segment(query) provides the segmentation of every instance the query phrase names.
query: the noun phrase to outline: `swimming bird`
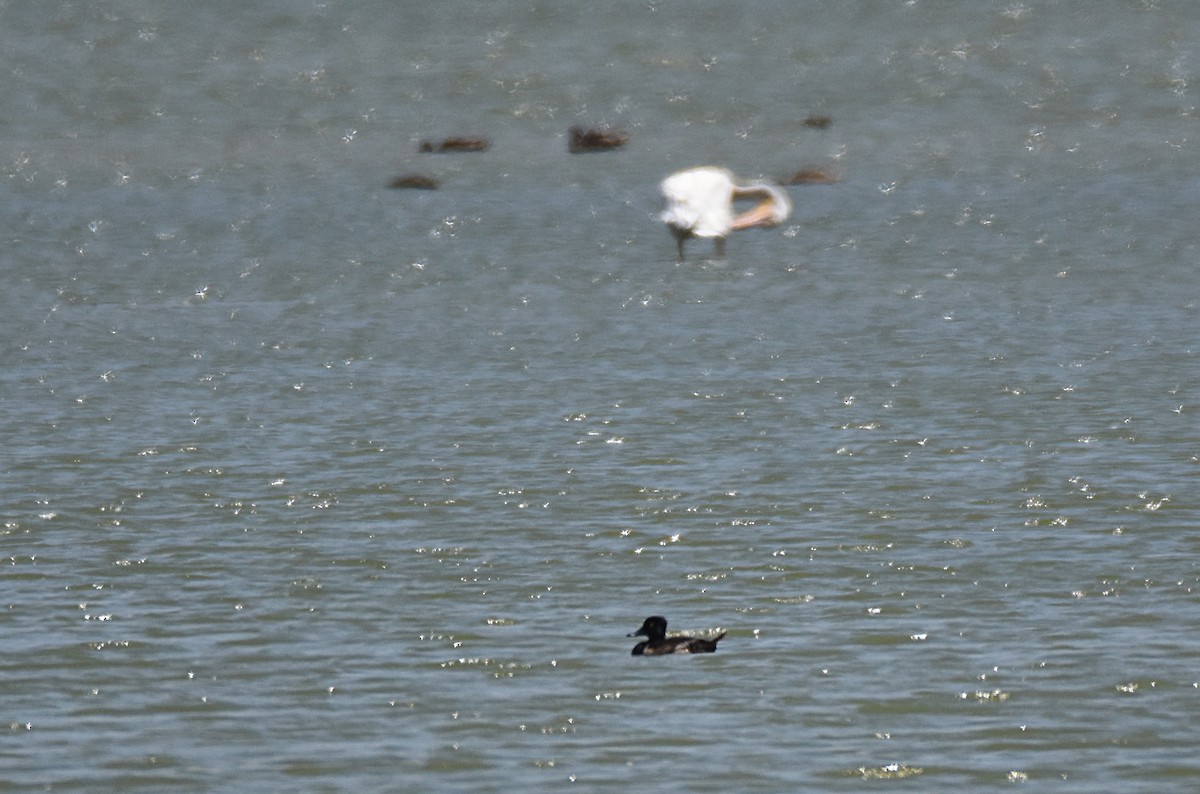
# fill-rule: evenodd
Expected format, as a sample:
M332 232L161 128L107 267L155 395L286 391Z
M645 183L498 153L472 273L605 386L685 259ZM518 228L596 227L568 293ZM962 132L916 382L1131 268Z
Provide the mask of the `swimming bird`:
M491 143L487 138L476 136L454 136L445 138L440 141L422 141L418 150L423 153L481 152L490 148Z
M612 129L606 127L585 129L579 126L572 126L568 134L568 148L570 153L574 154L609 150L622 147L628 142L629 136L624 130Z
M660 616L652 616L645 619L640 629L626 636L646 636L647 640L639 643L632 649L632 655L657 655L677 653L714 653L717 649L717 643L726 635L726 631L711 639L697 638L685 636L666 637L667 620Z
M389 183L389 187L393 189L414 189L433 190L438 188L439 184L438 180L433 177L427 175L414 173L408 173L397 176Z
M741 182L727 168L704 166L681 171L668 176L661 184L661 191L668 204L660 216L676 239L680 261L684 260L685 241L693 236L713 238L717 256L724 256L724 239L731 231L779 225L791 214L792 204L785 190L774 183L763 181ZM752 209L734 215L735 200L757 198L761 199Z

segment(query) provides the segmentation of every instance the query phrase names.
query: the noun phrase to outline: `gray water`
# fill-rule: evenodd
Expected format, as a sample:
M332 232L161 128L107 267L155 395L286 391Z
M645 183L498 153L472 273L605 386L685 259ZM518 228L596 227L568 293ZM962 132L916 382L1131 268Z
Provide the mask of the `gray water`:
M1192 3L692 2L410 2L124 3L0 3L0 264L0 450L0 788L15 790L409 790L979 791L1190 792L1200 787L1200 527L1198 123L1200 16ZM789 187L797 211L781 229L735 234L721 260L697 242L682 265L656 216L660 178L697 163L780 180L802 167L833 171L837 184ZM632 658L630 633L650 614L666 614L674 631L728 634L714 656ZM616 153L567 154L570 125L624 127L631 143ZM470 155L419 154L420 140L485 134L492 149ZM413 171L440 179L438 191L388 190L390 178Z

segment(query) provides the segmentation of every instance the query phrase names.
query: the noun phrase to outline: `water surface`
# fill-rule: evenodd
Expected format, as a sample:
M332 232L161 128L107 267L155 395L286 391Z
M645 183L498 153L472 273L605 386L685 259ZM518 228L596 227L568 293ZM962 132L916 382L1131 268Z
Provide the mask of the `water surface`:
M16 790L506 790L510 789L856 791L868 786L995 791L1023 781L1052 791L1191 791L1196 787L1197 629L1197 325L1196 16L1186 3L622 3L603 8L537 2L164 5L131 1L97 5L2 4L1 262L8 277L0 316L3 548L0 783ZM673 170L707 162L778 180L803 167L829 168L838 183L790 187L797 212L782 229L734 235L722 261L697 242L682 265L656 216L658 180ZM674 631L730 633L712 657L632 659L627 635L649 614L666 614ZM628 129L632 142L618 153L568 155L567 128L606 123ZM488 152L420 155L420 140L467 133L490 137ZM439 178L438 191L389 191L388 180L409 171Z

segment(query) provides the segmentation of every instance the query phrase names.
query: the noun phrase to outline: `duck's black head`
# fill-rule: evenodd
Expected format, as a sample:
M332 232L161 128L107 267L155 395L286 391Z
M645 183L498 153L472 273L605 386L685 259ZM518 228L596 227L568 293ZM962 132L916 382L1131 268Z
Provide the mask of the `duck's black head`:
M652 616L645 619L642 626L636 631L626 636L645 636L651 642L660 642L666 637L667 621L663 616Z

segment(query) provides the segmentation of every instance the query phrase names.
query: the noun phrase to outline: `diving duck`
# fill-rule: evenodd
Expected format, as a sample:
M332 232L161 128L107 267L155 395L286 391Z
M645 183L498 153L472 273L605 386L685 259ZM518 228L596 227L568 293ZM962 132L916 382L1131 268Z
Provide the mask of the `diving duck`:
M640 629L626 636L645 636L647 640L637 644L632 651L632 655L658 655L678 653L694 654L699 653L714 653L717 649L717 643L726 635L726 631L711 639L682 636L666 637L667 621L663 616L652 616L645 619Z

